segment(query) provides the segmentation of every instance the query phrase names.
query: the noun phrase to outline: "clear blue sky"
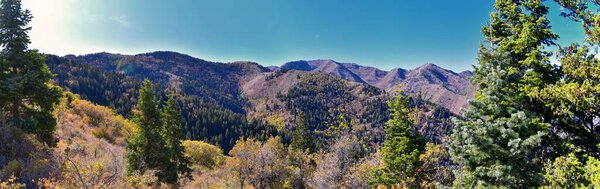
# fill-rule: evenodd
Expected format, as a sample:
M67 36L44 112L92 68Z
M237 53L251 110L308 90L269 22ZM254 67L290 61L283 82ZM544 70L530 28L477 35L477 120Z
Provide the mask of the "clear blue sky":
M24 0L24 6L33 12L32 47L47 53L63 55L68 54L84 54L103 51L116 53L131 54L162 50L177 51L207 60L225 62L240 60L250 60L265 65L280 65L289 61L304 59L334 59L341 62L352 62L388 70L395 67L412 68L430 62L457 71L470 69L472 64L476 64L476 53L481 40L480 27L485 24L492 9L493 1L477 0L461 0L457 1L437 0L410 1L406 0L212 0L168 0ZM558 15L560 10L554 5L550 16L556 30L562 37L561 42L580 41L584 38L578 24L569 22Z

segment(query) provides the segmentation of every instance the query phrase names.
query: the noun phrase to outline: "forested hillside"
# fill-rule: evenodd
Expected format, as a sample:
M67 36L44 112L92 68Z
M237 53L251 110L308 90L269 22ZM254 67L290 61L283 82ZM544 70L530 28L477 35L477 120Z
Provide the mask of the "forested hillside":
M393 92L400 89L404 91L409 95L424 99L442 106L450 110L455 114L459 114L461 109L466 107L468 100L473 98L476 87L468 81L468 77L472 76L472 72L468 71L457 73L450 70L444 69L432 63L428 63L411 70L407 70L400 68L395 68L389 71L384 71L373 67L363 66L353 63L342 63L331 60L315 60L311 61L299 61L289 62L281 66L277 71L284 72L287 70L298 70L312 72L323 72L353 82L367 84L389 92Z
M357 134L365 140L365 144L374 147L383 140L383 125L388 116L385 102L396 91L387 91L363 82L353 82L329 73L294 70L288 70L285 65L280 70L273 71L251 62L236 62L227 64L210 62L173 52L156 52L132 56L104 53L81 56L70 56L60 57L49 55L46 61L53 73L57 74L56 84L66 89L81 95L84 99L113 108L123 115L129 117L137 99L137 91L142 79L149 79L161 90L156 90L158 97L166 101L166 95L171 92L176 93L175 97L181 105L185 122L184 131L188 139L203 140L222 147L227 153L241 135L265 140L270 136L280 135L286 143L291 140L289 135L297 123L298 112L304 113L307 120L310 133L319 139L319 146L324 146L326 139L325 132L330 127L345 122L359 130ZM420 130L433 141L439 142L443 140L451 127L437 124L434 129L431 123L441 121L449 124L450 113L440 119L421 118L418 128L429 128ZM414 96L426 102L432 97L420 94ZM427 103L431 108L444 108L435 104ZM420 84L410 87L419 89ZM467 88L460 90L471 90Z
M98 104L111 107L129 118L137 100L138 90L143 79L150 79L157 85L157 89L165 89L156 91L159 98L165 101L168 93L176 93L175 97L182 106L182 111L185 122L184 131L187 138L206 141L222 147L228 151L240 136L250 136L264 139L276 135L276 130L262 121L250 119L246 119L243 107L246 103L245 99L240 96L235 78L242 77L246 74L253 74L264 68L252 63L243 63L221 64L211 63L179 54L167 52L157 52L152 54L158 58L149 58L150 55L127 56L102 53L79 57L68 56L64 57L49 56L47 62L51 70L57 74L56 83L61 87L79 94L84 98ZM194 73L207 73L201 76ZM202 72L201 69L209 69Z

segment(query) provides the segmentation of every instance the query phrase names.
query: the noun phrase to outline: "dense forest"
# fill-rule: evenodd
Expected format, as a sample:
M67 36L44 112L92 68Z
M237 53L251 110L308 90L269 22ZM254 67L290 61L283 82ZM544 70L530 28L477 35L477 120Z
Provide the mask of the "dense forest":
M563 0L496 0L488 22L482 29L483 37L474 71L457 74L429 64L407 74L400 70L385 72L371 68L325 60L292 62L281 68L266 68L254 62L216 63L177 53L163 51L134 55L102 53L60 56L45 54L29 48L29 22L34 19L29 11L22 8L20 0L1 0L0 6L0 188L320 188L600 188L600 60L592 49L600 45L600 15L596 10L600 2ZM557 3L564 18L581 23L586 37L585 42L562 46L556 44L559 37L552 28L549 19L549 3ZM447 101L467 96L471 85L459 88L465 74L476 88L474 96L459 114L450 106L463 103ZM405 78L403 85L380 87L382 81L399 84L398 78ZM561 64L553 64L550 57L556 57ZM426 94L440 91L444 94Z
M150 79L157 85L156 96L165 102L169 93L176 93L174 97L182 107L182 113L185 124L183 125L186 138L196 140L203 140L219 146L228 151L234 145L236 140L241 136L265 139L278 133L275 129L260 121L246 118L241 107L244 100L240 97L235 97L233 101L229 99L210 99L214 96L222 96L221 91L205 89L214 89L214 85L233 85L218 80L212 84L204 82L212 79L203 77L201 81L191 81L183 79L172 81L168 75L151 71L138 71L145 68L138 68L134 66L144 66L133 63L126 63L126 57L101 53L83 57L69 57L65 58L49 55L46 61L51 71L58 75L54 79L56 84L70 91L80 95L85 99L104 106L110 107L126 117L131 117L133 108L137 100L138 91L144 78ZM102 66L94 66L90 64L76 63L79 61L102 62ZM136 69L135 74L126 74L131 71L114 71L122 69L117 66L123 66L122 70ZM195 85L191 82L200 82L210 86ZM230 96L238 91L223 91ZM218 89L231 89L231 86L223 86ZM158 52L159 56L168 56L163 53ZM111 65L105 62L112 62L119 65ZM176 87L172 82L181 82ZM166 88L170 90L157 90Z

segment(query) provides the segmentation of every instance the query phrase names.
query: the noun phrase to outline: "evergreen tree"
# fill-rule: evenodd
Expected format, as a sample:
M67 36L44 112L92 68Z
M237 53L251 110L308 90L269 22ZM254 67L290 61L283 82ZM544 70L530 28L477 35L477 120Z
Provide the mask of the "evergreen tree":
M189 177L191 176L190 160L183 154L185 150L183 146L181 141L184 140L183 129L182 131L183 125L182 116L180 108L176 100L171 96L170 96L165 107L163 111L163 123L164 127L162 131L162 134L165 139L168 148L172 150L172 154L171 161L175 162L178 173L183 174Z
M303 112L299 112L299 114L297 118L297 124L292 134L292 141L290 145L291 149L304 150L315 150L311 148L312 146L310 135L310 131L307 125L307 119L304 113Z
M385 125L385 140L382 149L382 159L383 165L382 169L375 172L374 178L370 181L370 185L377 186L377 185L415 187L420 186L415 182L415 173L420 164L419 155L425 151L426 140L418 133L412 129L414 123L409 116L410 112L409 105L409 99L398 94L394 99L388 102L391 118Z
M464 120L454 119L455 125L454 131L451 137L450 152L452 159L462 167L455 183L459 187L473 188L478 187L491 187L526 188L539 186L540 181L540 174L543 161L548 158L543 156L543 146L542 140L548 127L545 117L549 117L550 112L545 108L542 101L530 97L530 93L548 84L558 80L558 75L555 67L550 64L549 59L550 53L543 51L544 47L552 45L557 36L551 32L546 16L548 9L538 0L497 0L488 26L483 27L483 33L485 37L485 43L481 46L479 56L479 66L475 68L475 74L471 81L480 87L469 109L464 112Z
M49 81L53 76L45 63L45 57L34 50L29 50L28 47L30 40L27 33L32 29L28 25L32 18L31 13L27 10L21 10L21 0L2 0L0 3L0 45L3 49L0 52L0 110L3 116L0 118L3 125L8 121L29 133L35 134L39 140L51 146L57 142L52 135L56 128L56 121L52 113L55 105L58 103L61 93L59 88L49 85Z
M560 80L536 91L532 91L531 96L545 102L546 107L552 111L550 134L551 143L560 156L548 163L544 170L544 184L541 188L600 188L600 163L597 159L600 155L600 64L600 59L596 58L598 52L590 52L589 48L600 44L600 15L589 8L600 6L600 1L591 1L555 0L562 8L562 15L577 22L581 22L586 35L585 44L574 43L566 47L560 47L557 56L561 63L561 76Z
M161 134L163 127L161 120L161 113L158 108L159 103L155 98L153 86L149 80L145 80L142 85L136 111L133 120L139 127L139 131L131 136L127 141L127 152L126 156L127 164L127 173L130 175L136 173L143 173L147 170L157 170L156 175L161 182L173 183L177 183L177 167L171 159L172 150L168 148L167 144Z
M552 111L552 127L550 130L554 145L560 155L564 156L572 152L568 150L574 149L580 152L577 154L586 154L591 155L597 158L600 157L600 150L597 144L600 143L600 110L600 59L596 59L598 52L590 52L590 46L596 46L600 44L600 14L594 12L590 10L590 6L599 6L600 2L596 1L586 1L556 0L563 8L563 15L577 22L581 22L586 35L586 40L584 44L574 43L566 47L560 47L557 56L561 63L561 79L557 82L535 91L531 91L531 96L544 102L547 108ZM577 148L564 148L573 145Z

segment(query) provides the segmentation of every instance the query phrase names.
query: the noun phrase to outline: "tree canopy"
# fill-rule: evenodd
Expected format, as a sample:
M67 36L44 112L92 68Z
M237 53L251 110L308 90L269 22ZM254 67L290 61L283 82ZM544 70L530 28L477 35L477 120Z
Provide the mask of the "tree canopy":
M7 122L37 136L39 140L49 145L54 145L56 141L53 136L56 126L56 120L52 113L61 96L61 90L57 87L50 85L49 82L53 76L45 63L45 57L36 50L31 50L27 48L30 43L28 32L32 29L28 25L32 18L32 16L29 10L22 10L20 0L2 0L0 3L0 46L2 49L0 52L0 110L3 116L0 118L3 125Z

